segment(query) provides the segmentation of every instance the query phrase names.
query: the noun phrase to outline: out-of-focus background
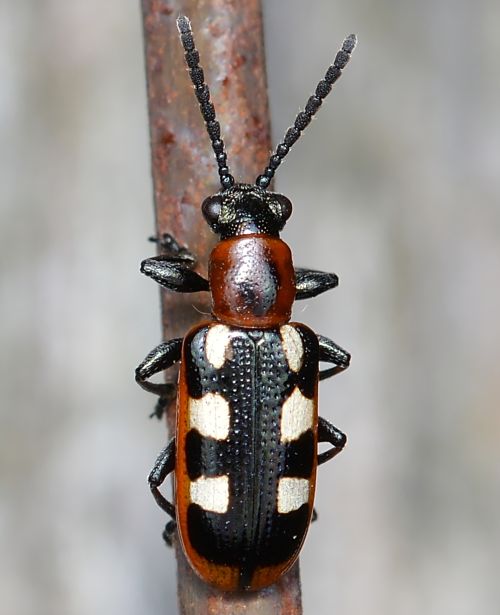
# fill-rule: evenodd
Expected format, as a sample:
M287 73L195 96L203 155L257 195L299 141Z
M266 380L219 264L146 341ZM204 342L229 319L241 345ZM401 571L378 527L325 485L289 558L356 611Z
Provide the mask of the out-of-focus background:
M487 0L313 2L263 2L274 141L278 140L317 83L345 35L355 30L360 42L347 72L278 174L277 187L291 197L296 210L283 236L295 252L296 263L339 273L340 288L298 306L295 316L352 351L352 369L321 386L321 413L349 435L348 450L320 471L317 505L321 519L312 527L301 560L305 613L395 615L496 613L500 602L499 350L500 344L500 4ZM131 370L160 337L158 289L138 273L138 262L152 251L145 240L153 226L141 21L138 1L33 1L0 3L1 409L0 592L5 615L60 615L176 613L174 559L160 541L164 517L151 498L144 479L165 438L164 427L146 419L153 400L135 385Z

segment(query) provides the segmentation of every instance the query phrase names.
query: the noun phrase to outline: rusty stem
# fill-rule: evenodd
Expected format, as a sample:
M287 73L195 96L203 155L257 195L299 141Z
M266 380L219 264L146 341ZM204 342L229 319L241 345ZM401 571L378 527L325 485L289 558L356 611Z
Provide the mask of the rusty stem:
M152 164L157 234L169 232L198 256L200 273L205 274L208 254L215 240L201 216L200 205L205 197L219 190L217 170L210 144L186 70L175 21L179 14L186 14L191 20L205 73L227 148L229 163L237 181L253 182L266 165L271 148L260 0L247 0L239 4L225 0L169 0L142 0ZM218 592L201 581L187 563L181 548L177 545L179 609L182 615L214 614L300 615L302 611L298 564L275 585L262 591L243 595ZM162 322L164 339L183 336L195 324L209 317L210 307L208 292L190 295L162 292ZM173 432L175 421L175 407L171 406L167 417L168 431ZM168 378L175 379L175 374L168 373Z

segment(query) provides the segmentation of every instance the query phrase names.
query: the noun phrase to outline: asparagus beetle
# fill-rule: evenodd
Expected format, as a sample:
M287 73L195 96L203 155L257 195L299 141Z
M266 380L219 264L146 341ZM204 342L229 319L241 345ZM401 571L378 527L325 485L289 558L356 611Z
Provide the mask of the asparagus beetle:
M162 237L163 254L142 262L141 271L166 288L178 292L210 291L213 320L194 327L183 337L162 343L152 351L136 369L136 381L145 389L160 396L156 411L157 416L174 393L173 385L151 383L148 378L180 361L180 370L177 391L177 424L175 436L162 452L149 476L150 487L159 506L172 518L163 535L168 543L176 527L187 558L200 577L221 590L255 590L274 583L296 560L312 517L317 466L336 456L345 445L346 435L317 414L318 381L347 369L351 355L328 338L316 334L303 324L290 322L293 301L316 296L338 285L337 275L293 267L290 249L278 236L292 212L291 202L284 196L268 190L271 179L284 157L314 116L348 61L357 41L354 35L347 37L327 72L285 136L254 185L236 183L228 169L226 153L187 17L179 17L177 23L189 73L218 165L221 190L203 201L202 212L209 226L221 238L210 255L208 281L194 271L196 258L169 235ZM171 472L175 472L175 506L162 495L159 488ZM333 447L318 455L318 442L329 442ZM332 364L330 368L319 371L319 361Z

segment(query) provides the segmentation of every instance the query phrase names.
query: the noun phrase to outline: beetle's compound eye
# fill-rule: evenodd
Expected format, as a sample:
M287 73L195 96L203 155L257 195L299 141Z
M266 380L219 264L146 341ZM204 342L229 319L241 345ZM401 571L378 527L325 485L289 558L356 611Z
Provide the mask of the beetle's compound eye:
M219 219L222 207L222 201L220 195L214 195L209 197L208 197L203 201L202 208L202 212L205 218L212 229L217 232L218 224Z
M292 212L292 204L288 198L280 194L272 193L274 194L270 195L269 206L276 220L278 226L278 230L281 230L290 216Z
M281 217L284 224L289 218L292 212L292 203L288 198L283 195L277 194L276 199L279 204L281 208Z

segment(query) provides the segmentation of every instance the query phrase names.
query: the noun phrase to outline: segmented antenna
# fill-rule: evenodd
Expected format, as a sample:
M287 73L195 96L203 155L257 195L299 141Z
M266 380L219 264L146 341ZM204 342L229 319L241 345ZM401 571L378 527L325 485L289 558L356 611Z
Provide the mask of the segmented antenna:
M310 96L304 110L298 114L293 125L287 131L282 141L276 148L275 152L270 158L268 164L262 175L258 175L255 184L264 189L268 187L277 169L292 146L298 139L320 107L324 98L330 93L333 85L341 75L344 68L349 61L351 53L355 48L357 40L355 35L351 34L344 41L341 49L337 54L333 63L326 72L324 79L320 81L314 94Z
M179 31L180 37L185 53L185 59L188 67L189 73L206 127L208 134L210 138L217 162L221 185L224 190L234 185L234 178L230 173L227 164L227 157L220 131L220 125L216 118L215 110L210 98L210 92L208 86L204 81L204 74L203 70L199 64L199 54L195 46L190 21L186 16L180 16L177 20L177 26Z

